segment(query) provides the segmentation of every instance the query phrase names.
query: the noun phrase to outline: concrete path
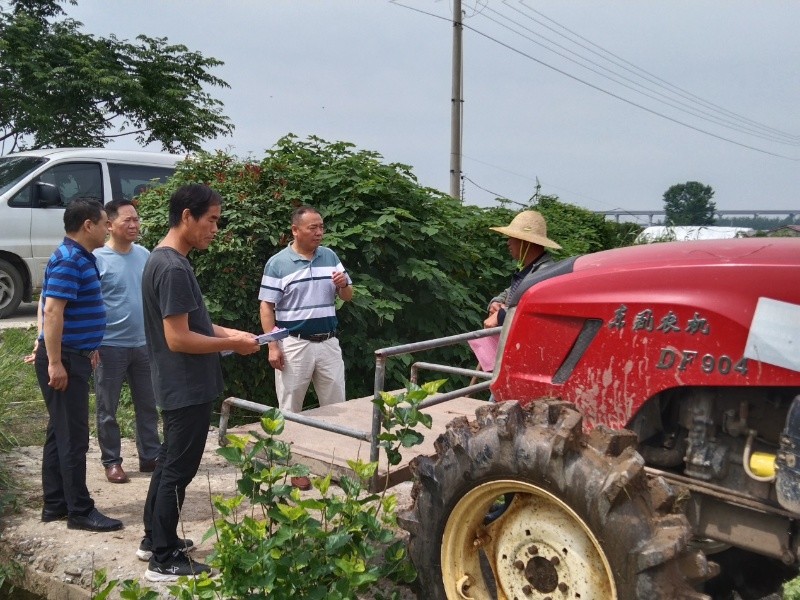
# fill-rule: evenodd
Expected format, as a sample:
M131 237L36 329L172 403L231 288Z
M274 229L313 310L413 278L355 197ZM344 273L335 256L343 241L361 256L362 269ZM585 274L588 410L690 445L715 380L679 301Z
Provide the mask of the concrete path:
M307 465L312 473L322 474L332 471L334 479L341 473L352 473L346 461L360 459L366 462L370 460L370 444L357 439L315 428L308 425L287 421L282 439L292 444L292 462ZM422 410L433 418L432 428L428 430L420 426L417 430L424 435L424 442L418 446L402 449L402 460L400 464L392 468L388 476L389 487L410 479L411 475L408 466L411 460L418 455L431 455L435 454L434 443L438 436L445 431L447 423L459 416L474 418L475 410L486 402L474 399L461 397ZM302 416L311 417L332 424L367 433L371 432L373 405L371 396L342 403L304 411ZM380 478L385 478L387 474L386 454L381 450L378 473ZM261 430L260 425L256 424L237 428L239 432Z
M30 303L21 303L13 315L9 317L0 320L0 329L36 327L36 321L37 305L35 301Z

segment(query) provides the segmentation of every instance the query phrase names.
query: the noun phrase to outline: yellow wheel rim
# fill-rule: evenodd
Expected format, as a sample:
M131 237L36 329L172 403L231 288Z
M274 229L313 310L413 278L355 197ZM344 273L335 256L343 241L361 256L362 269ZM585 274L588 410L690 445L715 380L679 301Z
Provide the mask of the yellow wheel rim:
M540 600L549 599L616 600L617 593L612 570L597 538L579 515L556 496L532 484L511 480L498 480L485 483L471 490L460 499L449 516L443 535L441 549L442 576L448 600L484 600L496 597L500 600ZM514 498L494 521L484 524L486 517L511 492Z

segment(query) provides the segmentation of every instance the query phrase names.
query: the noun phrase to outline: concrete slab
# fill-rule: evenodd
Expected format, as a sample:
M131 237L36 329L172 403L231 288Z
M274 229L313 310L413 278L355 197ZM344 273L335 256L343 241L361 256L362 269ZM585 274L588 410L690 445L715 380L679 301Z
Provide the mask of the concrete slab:
M36 301L29 303L21 303L17 309L12 315L0 320L0 330L6 329L36 327L37 305Z
M288 421L281 439L292 444L292 463L307 465L314 475L324 475L330 471L336 479L343 474L353 474L346 461L356 459L369 460L370 450L369 443L343 435L326 431L306 425ZM434 443L438 436L445 431L447 423L459 416L474 417L475 410L486 402L470 398L461 397L423 410L432 417L432 429L426 430L423 426L418 430L424 435L424 442L418 446L402 449L403 459L399 465L392 467L388 474L389 487L410 479L409 462L418 455L435 455ZM303 416L310 417L332 424L369 433L371 429L373 405L371 396L352 400L344 403L311 409L303 412ZM252 430L260 431L260 425L256 423L245 426L230 428L228 432L242 434ZM382 452L379 464L379 476L382 480L387 477L386 455Z

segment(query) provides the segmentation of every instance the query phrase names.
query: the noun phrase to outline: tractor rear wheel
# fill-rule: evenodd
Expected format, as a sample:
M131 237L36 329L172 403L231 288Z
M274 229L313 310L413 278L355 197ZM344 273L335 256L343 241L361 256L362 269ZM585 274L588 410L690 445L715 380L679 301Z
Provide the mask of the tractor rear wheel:
M617 599L708 599L694 587L716 573L715 565L706 561L704 554L687 548L692 533L685 516L673 513L674 493L662 478L650 479L645 475L643 461L635 450L636 440L634 433L599 428L584 436L581 417L572 405L556 401L538 401L523 409L515 402L485 405L476 412L477 422L456 418L436 443L436 458L420 457L411 464L415 475L412 509L401 516L401 524L410 532L409 553L418 571L424 597L432 600Z

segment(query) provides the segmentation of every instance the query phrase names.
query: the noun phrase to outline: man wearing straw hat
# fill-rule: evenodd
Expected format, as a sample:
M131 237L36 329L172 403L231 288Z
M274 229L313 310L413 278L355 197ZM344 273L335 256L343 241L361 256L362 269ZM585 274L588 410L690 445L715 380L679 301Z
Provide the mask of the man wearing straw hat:
M502 227L490 227L491 230L496 231L508 237L507 243L510 254L517 262L518 270L512 277L511 286L492 299L488 308L489 314L484 323L485 329L503 324L507 302L520 282L528 275L553 262L552 256L547 252L545 248L561 249L561 246L547 237L547 226L543 217L538 211L526 210L517 214L508 226Z

